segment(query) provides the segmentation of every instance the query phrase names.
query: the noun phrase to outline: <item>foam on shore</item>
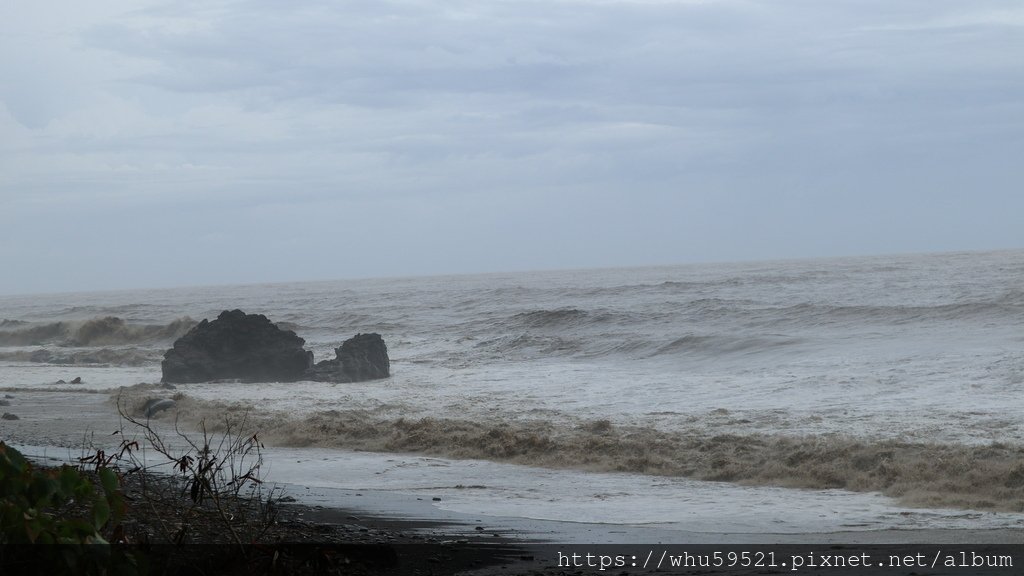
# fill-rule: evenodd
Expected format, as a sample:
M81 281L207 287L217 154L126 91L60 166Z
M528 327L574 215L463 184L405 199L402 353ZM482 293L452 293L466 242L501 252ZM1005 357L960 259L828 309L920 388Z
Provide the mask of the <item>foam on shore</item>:
M812 489L840 489L858 492L879 492L909 506L1024 512L1024 445L997 442L973 445L912 442L890 439L859 438L845 435L713 434L705 427L668 429L617 425L608 420L574 420L562 415L554 419L492 419L487 421L441 417L392 417L373 410L328 410L299 415L282 411L253 411L247 404L202 400L180 394L177 414L189 422L217 423L226 414L245 413L267 441L281 446L334 448L380 452L417 453L448 458L479 459L558 469L574 469L598 472L622 472L754 485Z

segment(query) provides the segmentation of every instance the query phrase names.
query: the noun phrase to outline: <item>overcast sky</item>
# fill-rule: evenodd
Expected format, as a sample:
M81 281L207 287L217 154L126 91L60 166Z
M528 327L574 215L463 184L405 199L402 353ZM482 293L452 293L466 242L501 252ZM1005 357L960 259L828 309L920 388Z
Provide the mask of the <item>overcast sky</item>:
M250 2L96 0L3 3L0 7L0 294L277 281L1024 247L1024 5L1018 0L475 0Z

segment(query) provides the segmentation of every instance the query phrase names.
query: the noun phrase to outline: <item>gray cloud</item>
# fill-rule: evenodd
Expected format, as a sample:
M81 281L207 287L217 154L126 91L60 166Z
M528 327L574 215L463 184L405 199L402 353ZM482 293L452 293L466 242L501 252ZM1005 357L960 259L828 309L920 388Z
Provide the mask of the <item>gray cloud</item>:
M67 289L66 273L88 275L90 288L670 262L1021 246L1023 237L1013 215L1021 210L1019 159L1024 131L1023 9L1011 2L742 0L697 1L391 2L133 2L110 0L87 7L69 4L62 10L8 6L0 28L0 199L5 209L1 253L13 272L0 282L0 292ZM385 255L325 268L317 254L374 236ZM174 275L149 262L169 254L177 261Z

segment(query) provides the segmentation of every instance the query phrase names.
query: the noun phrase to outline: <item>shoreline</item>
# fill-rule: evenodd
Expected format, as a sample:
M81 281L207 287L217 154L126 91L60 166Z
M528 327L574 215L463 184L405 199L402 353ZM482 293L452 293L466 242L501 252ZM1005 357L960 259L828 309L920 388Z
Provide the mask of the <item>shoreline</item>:
M412 540L432 542L473 539L505 544L514 543L524 546L575 545L627 545L649 543L709 545L768 544L854 545L897 544L1024 544L1024 519L1019 527L963 529L930 528L848 530L844 531L771 533L767 532L713 532L691 531L660 525L596 523L473 514L443 509L435 505L441 498L430 498L386 490L359 490L270 482L271 487L280 494L280 508L289 511L291 521L319 526L330 526L365 534L374 532L412 535ZM44 457L26 453L26 457L41 466L50 467L74 463L51 456ZM148 477L168 478L166 474L147 472ZM26 446L11 444L17 450ZM49 447L56 451L65 448Z
M227 418L251 417L251 426L276 451L290 454L280 462L284 481L371 487L385 479L392 486L473 486L500 503L492 513L600 522L673 522L680 518L723 519L700 523L698 531L733 531L748 526L750 506L762 512L755 532L835 531L855 526L972 528L1014 526L1024 509L1017 463L1024 451L1020 442L940 443L920 438L902 439L819 434L785 428L773 433L703 433L685 426L661 428L556 419L436 418L414 411L411 417L375 400L364 406L348 395L352 409L302 411L292 399L326 395L321 386L267 386L267 391L242 401L239 394L253 395L250 386L234 385L220 401L221 387L170 389L153 383L113 388L106 394L88 391L0 388L15 393L10 411L22 420L0 423L0 429L23 442L78 447L93 440L81 430L94 430L97 443L109 443L105 437L122 425L110 399L119 394L135 406L148 397L177 400L176 413L159 413L152 425L173 431L177 416L189 429L205 421L215 430ZM547 505L542 495L519 492L519 487L542 482L563 504ZM434 480L420 484L418 475L389 462L408 459ZM746 421L722 408L706 416L715 422ZM353 481L335 482L336 471L320 462L329 460L342 467ZM598 506L590 506L577 495L588 491ZM666 510L662 502L688 502ZM988 515L989 510L1007 514L1004 518ZM730 510L720 502L738 502ZM964 512L982 521L965 520Z
M482 527L487 534L526 543L557 544L619 544L669 541L682 544L801 543L821 544L892 543L1024 543L1024 517L1019 521L1020 527L977 528L891 528L813 532L691 531L661 524L607 523L544 519L461 512L438 507L443 498L423 496L394 490L359 489L312 486L290 482L267 481L286 498L284 505L299 510L299 515L327 524L344 525L347 520L364 520L376 526L386 527L395 526L408 530L449 527L448 536L473 535ZM77 465L76 449L59 446L44 446L9 443L39 465L53 467L63 464ZM166 476L157 472L149 472L153 475ZM63 452L67 457L54 456Z
M369 515L360 510L332 508L302 502L276 487L257 499L228 495L212 505L211 498L197 504L189 495L185 481L172 475L143 471L126 471L114 465L120 479L119 490L125 504L122 518L100 530L114 554L137 555L165 573L198 572L255 574L274 573L287 566L287 573L318 574L326 566L332 573L355 574L416 574L425 568L430 575L464 574L492 566L505 572L528 552L516 539L451 521ZM0 539L0 566L21 573L35 569L33 562L53 555L54 545L9 544ZM98 489L99 481L93 466L24 454L34 470L45 470L67 465L80 471ZM44 514L59 519L91 518L92 508L88 503L71 500L61 506L43 510ZM40 562L43 571L53 567Z
M510 541L528 545L614 545L652 543L691 544L801 544L824 545L860 544L1005 544L1024 543L1024 517L1019 522L1019 527L977 528L882 528L855 530L781 532L705 531L687 530L673 525L655 524L580 522L462 512L441 507L442 497L387 490L340 488L304 485L300 483L268 481L267 485L280 489L289 501L282 506L294 508L302 519L322 524L341 526L363 522L385 530L394 528L401 532L418 531L427 536L434 534L437 540L457 540L483 533L496 542ZM33 459L52 466L74 461L52 455L61 452L71 456L73 448L11 444Z
M408 517L369 514L364 510L311 505L296 498L294 502L281 502L274 524L258 539L239 548L224 540L223 528L215 518L193 519L192 541L178 546L156 538L143 542L136 539L114 546L115 554L143 554L147 562L167 573L205 573L210 570L227 574L311 574L477 576L579 576L585 574L708 574L736 575L780 573L778 567L726 568L714 571L647 567L643 553L681 556L737 558L746 553L768 555L783 566L798 556L811 563L836 556L871 558L877 563L891 557L944 552L944 558L966 553L1024 561L1024 530L941 531L931 530L854 532L825 534L693 534L686 540L660 541L629 526L599 527L629 537L616 541L583 540L568 544L508 530L497 531L493 522L486 527L462 519L430 520L412 512ZM148 473L127 476L122 490L132 503L121 524L132 527L123 533L137 539L154 521L141 504L140 482L167 484L168 477ZM15 554L0 555L0 565L11 567L10 561L51 553L52 546L12 548ZM971 573L999 576L1015 573L1013 564ZM188 507L188 496L179 492L177 503L160 502L161 506ZM871 567L857 574L889 574L886 570ZM581 535L596 528L592 524L575 526ZM955 570L929 574L964 574ZM0 551L11 552L12 546L0 546ZM608 571L604 564L621 570Z
M383 571L373 558L408 557L403 566L414 564L432 574L518 574L555 575L579 573L556 566L556 553L563 550L631 549L653 546L808 546L825 549L844 547L879 551L892 544L959 545L1021 544L1024 540L1024 519L1019 528L963 529L912 528L778 533L693 531L653 524L607 524L477 514L453 511L438 506L429 492L405 493L398 490L373 490L309 486L298 483L278 483L295 502L281 503L280 510L288 515L279 529L294 544L334 547L347 545L361 547L372 556L361 561L369 574ZM28 418L11 423L22 430L16 438L63 439L64 446L39 444L36 456L57 464L85 454L83 429L93 430L95 439L113 443L107 436L117 418L102 395L95 395L95 402L79 403L73 393L19 390L16 409ZM73 401L79 410L73 424L65 418ZM55 406L51 401L58 397L70 401L67 406ZM3 427L0 433L6 441L12 428Z
M748 547L798 551L846 549L881 554L894 550L893 543L906 545L900 551L935 545L1007 545L1024 543L1024 524L1019 528L973 529L897 529L791 533L700 532L655 525L600 524L478 515L439 507L434 497L383 490L358 490L283 483L267 483L284 490L285 501L279 503L280 519L268 532L269 544L299 560L314 552L345 559L344 574L505 575L554 576L607 573L587 566L558 566L559 553L598 553L636 556L642 549L712 549L737 550ZM84 452L70 447L36 446L26 454L51 465L75 460ZM201 529L187 554L202 557L208 548ZM218 534L215 522L205 529L207 534ZM137 517L131 521L145 529L145 522ZM641 574L646 572L626 570L615 573ZM161 483L155 474L147 482ZM179 504L186 504L186 497L179 494Z
M293 574L320 573L327 564L309 564L311 558L330 557L331 574L387 574L564 576L608 572L587 564L564 565L572 557L635 558L645 550L678 553L731 553L752 550L768 551L780 557L846 552L882 558L898 553L933 549L938 546L955 550L1024 552L1024 530L882 530L811 534L733 534L693 533L639 526L590 524L501 518L474 518L470 515L448 512L439 515L431 503L412 496L367 491L350 494L350 501L362 500L360 507L320 506L324 494L306 494L305 486L285 485L274 522L260 537L244 547L245 574L272 573L267 554L274 554ZM143 543L139 536L148 530L151 538L145 541L145 550L170 566L203 566L216 548L226 545L223 527L216 518L207 517L192 519L191 541L176 547L157 537L152 515L142 504L149 502L141 496L146 484L167 487L175 484L168 475L148 473L124 475L123 492L131 504L123 522L130 552ZM161 516L167 520L166 507L188 508L188 496L179 490L175 503L160 498ZM636 565L615 574L687 574L696 572L639 569ZM774 572L738 570L714 571L721 574L759 574ZM51 456L40 468L59 463ZM990 574L1004 574L1001 567ZM565 539L571 532L578 537Z

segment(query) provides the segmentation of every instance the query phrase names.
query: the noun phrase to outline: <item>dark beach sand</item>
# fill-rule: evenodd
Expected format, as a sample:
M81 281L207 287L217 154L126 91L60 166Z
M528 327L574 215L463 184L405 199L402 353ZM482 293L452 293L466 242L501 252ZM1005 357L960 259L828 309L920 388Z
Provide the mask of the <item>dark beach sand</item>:
M176 559L167 573L394 574L448 575L453 574L525 574L537 576L599 574L863 574L918 575L1020 574L1024 563L1024 529L974 530L869 530L831 533L785 534L755 533L706 533L646 526L575 523L459 514L441 509L429 498L385 492L313 489L294 485L284 485L284 494L296 500L278 503L276 521L237 557L222 520L209 515L184 521L175 512L188 507L188 498L180 493L156 508L142 495L139 475L126 477L125 493L130 499L129 513L123 524L131 546L147 545L152 552ZM11 405L4 410L18 413L22 419L0 423L0 439L18 445L43 444L43 451L35 454L42 465L55 465L82 455L68 446L82 446L84 430L110 433L119 424L105 394L11 391ZM688 551L714 552L775 551L780 558L796 554L866 554L879 559L893 554L934 553L938 547L974 551L995 550L1013 553L1013 567L955 568L908 566L864 569L753 567L746 569L713 568L654 569L651 560ZM184 547L168 546L168 534L188 523ZM621 565L601 567L601 558L622 560ZM147 482L160 486L161 477L151 476ZM210 560L222 562L212 568L202 563ZM572 554L579 554L578 560L565 565ZM21 572L2 569L3 574Z
M349 494L358 507L332 507L303 503L301 487L288 486L283 494L300 494L296 502L287 496L276 504L275 521L261 524L257 510L246 521L236 520L233 527L247 544L241 548L230 538L223 519L208 507L186 517L183 513L192 503L179 484L163 475L124 475L123 491L128 500L128 512L122 523L128 550L138 550L159 561L155 573L222 574L354 574L579 576L586 574L897 574L901 575L948 574L1019 574L1024 562L1024 530L926 530L870 531L812 534L721 534L693 533L649 527L537 521L512 518L475 517L452 513L434 514L432 502L419 498L367 492ZM940 548L945 553L956 551L1012 555L1013 566L935 569L918 566L857 568L782 567L794 555L821 560L822 555L879 559L923 553L927 564ZM776 566L655 568L664 555L721 553L723 560L746 551L774 554ZM0 557L2 573L31 573L30 565L13 566ZM189 525L179 545L170 544L168 537L184 524ZM52 552L46 547L21 551L20 560ZM390 511L387 515L368 512L377 506ZM71 507L58 513L71 515L84 513Z

